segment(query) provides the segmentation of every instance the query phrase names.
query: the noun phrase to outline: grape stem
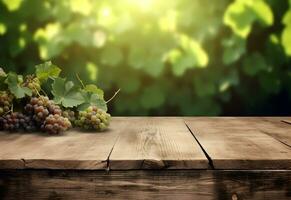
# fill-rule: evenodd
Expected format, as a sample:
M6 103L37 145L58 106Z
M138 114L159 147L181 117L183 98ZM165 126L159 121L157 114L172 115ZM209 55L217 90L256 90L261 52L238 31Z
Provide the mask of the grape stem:
M11 113L9 112L13 113L13 103L11 106L11 109L5 113L4 112L3 117L9 113Z
M76 75L76 76L78 80L81 84L84 89L85 87L85 86L83 82L80 78L77 72Z
M45 94L43 95L48 96L45 91L41 88L41 91Z
M119 93L121 89L118 89L111 98L106 101L106 105L108 103L115 98L115 96Z
M41 96L39 92L38 91L35 86L34 87L33 85L34 89L39 97Z
M14 110L10 109L10 110L5 113L4 113L2 117L6 118L5 117L5 115L6 115Z

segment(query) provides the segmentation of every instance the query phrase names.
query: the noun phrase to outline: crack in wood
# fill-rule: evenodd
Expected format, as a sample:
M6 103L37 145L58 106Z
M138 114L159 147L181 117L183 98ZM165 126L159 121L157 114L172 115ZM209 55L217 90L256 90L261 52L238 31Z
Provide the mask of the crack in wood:
M106 171L110 171L110 160L109 160L115 146L120 136L119 134L116 138L116 139L110 151L106 161L107 163Z
M211 169L215 169L214 164L213 166L213 161L209 154L208 154L202 145L196 137L194 133L190 128L184 120L184 123L187 128L190 132L200 147L204 154L208 160L208 163Z
M263 133L271 137L277 141L285 145L290 148L291 148L291 145L288 144L284 142L279 139L276 138L278 137L275 137L270 133L266 131L262 130L261 129L262 133Z
M286 124L291 125L291 122L286 120L282 120L280 121Z
M26 168L26 163L25 159L21 158L23 159L19 159L21 160L23 164L23 168Z

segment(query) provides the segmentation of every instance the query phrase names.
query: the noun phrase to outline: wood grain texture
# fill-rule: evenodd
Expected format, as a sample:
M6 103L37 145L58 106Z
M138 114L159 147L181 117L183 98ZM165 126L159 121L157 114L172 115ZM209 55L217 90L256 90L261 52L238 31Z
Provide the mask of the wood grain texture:
M122 133L118 139L110 156L109 161L109 165L110 169L190 169L195 169L208 168L208 161L201 149L185 125L181 118L144 118L127 118L131 121L125 132Z
M290 125L291 125L291 118L287 118L289 119L283 119L282 121Z
M116 118L112 121L112 125L109 131L98 133L93 132L89 133L80 132L76 130L68 131L64 135L56 136L50 136L42 134L38 134L0 133L0 144L1 148L0 155L0 168L5 169L10 168L20 169L24 168L43 169L107 169L107 160L119 133L126 125L126 121L121 118Z
M157 170L153 171L149 170L127 171L110 171L108 174L103 171L62 171L58 170L54 171L42 170L14 170L6 171L0 170L0 199L6 200L17 199L35 199L39 200L46 199L125 199L145 199L143 200L162 199L172 200L181 199L199 199L203 200L230 199L252 199L256 200L265 199L283 200L291 198L291 171L249 171L197 170Z
M265 133L273 137L283 143L287 145L291 148L291 117L262 117L264 118L259 118L261 119L265 122L262 123L258 123L257 125L258 129L262 130Z
M210 157L213 163L215 169L291 169L291 149L277 140L260 130L255 124L259 123L257 119L245 118L245 119L230 117L220 117L206 118L200 117L202 118L185 118L185 122L189 127L204 149ZM253 120L253 124L252 126L251 120Z

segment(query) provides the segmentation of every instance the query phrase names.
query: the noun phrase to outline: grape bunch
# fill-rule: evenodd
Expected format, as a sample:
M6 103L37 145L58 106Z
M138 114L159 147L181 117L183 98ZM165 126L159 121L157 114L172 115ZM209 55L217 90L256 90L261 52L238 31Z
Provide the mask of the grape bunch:
M75 123L77 125L75 126L81 127L87 130L100 130L100 131L104 130L109 126L110 120L110 114L106 113L104 110L100 109L99 109L95 106L90 106L84 111L79 112L79 114L78 118Z
M51 100L49 100L49 98L45 96L41 96L37 97L32 97L30 101L24 108L27 114L31 115L34 120L40 125L42 124L49 115L50 114L55 114L62 115L62 111L60 107L57 105Z
M74 111L69 109L62 111L62 116L68 118L71 123L74 124L76 119L76 116Z
M6 113L10 110L14 96L13 98L13 95L6 91L0 91L0 116L4 115Z
M76 75L83 88L81 88L75 83L59 76L61 69L49 61L35 66L36 70L32 75L19 75L14 72L6 72L0 67L0 130L15 132L20 130L25 131L43 131L52 134L58 134L72 127L79 127L84 129L101 131L105 129L109 126L110 118L110 114L96 106L90 106L84 111L78 112L84 105L91 104L93 97L100 106L104 107L115 97L119 90L106 102L103 97L103 91L94 85L84 85L77 73ZM42 84L51 84L52 81L51 91L46 94L41 87ZM58 99L57 103L49 99L52 95L54 99ZM82 99L74 99L82 96Z
M33 95L37 95L41 89L40 82L38 78L34 75L28 75L25 77L25 81L22 84L22 86L27 87L32 90Z
M1 130L10 131L17 131L19 130L28 131L30 132L36 130L36 125L30 116L28 116L18 112L14 112L1 117L0 118L0 128Z
M62 116L58 114L50 114L45 120L41 127L41 131L42 130L50 134L51 134L55 135L61 133L59 132L65 131L71 127L71 124L68 118Z

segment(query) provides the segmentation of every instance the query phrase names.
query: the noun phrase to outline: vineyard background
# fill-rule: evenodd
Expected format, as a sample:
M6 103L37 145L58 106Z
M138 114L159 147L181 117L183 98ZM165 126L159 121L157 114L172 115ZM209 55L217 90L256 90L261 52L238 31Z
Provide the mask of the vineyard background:
M50 60L63 69L62 74L71 79L76 79L76 72L85 83L96 83L104 90L107 100L120 87L121 91L116 99L109 104L109 111L114 115L291 115L291 0L238 0L234 1L224 0L216 1L202 0L85 0L0 0L0 66L5 70L25 74L33 73L35 64Z

